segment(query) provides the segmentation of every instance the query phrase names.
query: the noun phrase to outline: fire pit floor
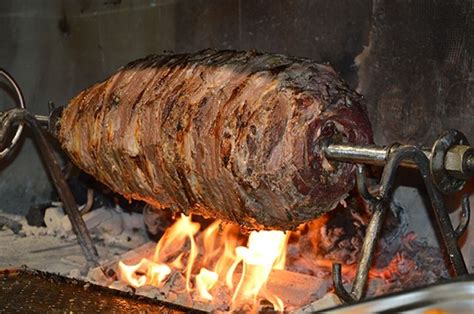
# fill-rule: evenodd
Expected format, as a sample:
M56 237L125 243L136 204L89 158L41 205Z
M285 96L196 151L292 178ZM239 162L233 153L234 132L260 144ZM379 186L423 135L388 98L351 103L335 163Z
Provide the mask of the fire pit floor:
M6 270L0 271L0 303L5 312L72 312L85 313L100 312L125 313L129 312L144 313L180 313L189 312L189 309L170 304L120 292L80 281L71 279L61 276L24 268L22 269Z

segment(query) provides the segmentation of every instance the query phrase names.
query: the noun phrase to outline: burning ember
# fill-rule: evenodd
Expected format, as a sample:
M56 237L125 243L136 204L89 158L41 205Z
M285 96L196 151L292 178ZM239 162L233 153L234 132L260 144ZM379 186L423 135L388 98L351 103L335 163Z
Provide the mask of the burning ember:
M247 311L256 312L269 306L276 311L293 310L316 301L332 290L331 268L334 261L343 264L343 281L349 284L354 278L363 238L370 215L354 198L346 205L290 232L272 231L254 231L247 235L242 234L238 226L219 221L215 221L206 227L183 214L165 232L157 244L151 243L144 249L123 258L118 264L114 263L117 276L111 276L108 285L120 289L121 285L127 285L150 296L159 295L171 302L175 300L180 304L203 306L210 310L227 311ZM367 295L374 296L431 283L448 275L439 249L429 247L411 233L399 234L395 220L391 231L387 229L381 241L370 276Z
M257 231L251 232L244 246L245 238L240 234L237 226L226 224L216 221L199 234L200 224L192 221L190 217L183 215L166 231L158 243L151 259L143 258L138 264L130 265L119 262L118 267L120 280L136 288L147 285L158 287L162 287L174 272L179 272L185 275L185 289L194 296L207 301L213 302L216 297L222 298L223 286L230 297L230 309L236 309L249 306L256 310L260 298L267 300L273 305L273 309L277 311L284 311L284 305L281 299L266 289L266 283L273 269L284 269L286 248L288 239L288 234L281 231Z

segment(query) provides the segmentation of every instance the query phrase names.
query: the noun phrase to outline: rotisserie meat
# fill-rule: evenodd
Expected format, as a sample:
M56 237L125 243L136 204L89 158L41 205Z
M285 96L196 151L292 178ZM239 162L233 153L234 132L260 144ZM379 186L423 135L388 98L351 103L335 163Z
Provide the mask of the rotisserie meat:
M293 58L281 55L244 52L206 50L195 54L152 56L132 62L105 81L88 88L73 99L63 113L58 136L64 149L78 166L115 191L131 199L143 200L157 208L170 207L173 211L194 212L206 216L237 222L244 227L252 229L270 228L291 229L334 208L352 187L354 166L346 163L330 163L324 159L321 148L325 138L342 143L366 144L372 142L372 134L362 97L348 87L329 66L318 64L306 59Z

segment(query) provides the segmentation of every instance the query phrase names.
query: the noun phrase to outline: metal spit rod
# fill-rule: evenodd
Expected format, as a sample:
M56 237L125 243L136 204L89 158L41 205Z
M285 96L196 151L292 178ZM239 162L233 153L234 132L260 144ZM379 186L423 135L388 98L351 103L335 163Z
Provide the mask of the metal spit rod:
M78 241L89 265L99 265L99 258L98 253L87 228L78 209L76 202L63 174L58 157L49 141L43 128L51 129L52 123L55 122L56 114L62 109L56 110L53 103L49 103L50 116L34 115L26 110L24 98L20 88L11 75L6 71L0 68L0 76L5 78L16 91L18 100L17 107L0 113L0 160L6 157L15 148L22 133L24 125L29 126L35 140L38 145L39 151L44 159L47 170L57 190L59 196L63 203L63 206L70 220ZM11 139L8 138L9 131L15 129L15 136Z
M348 162L357 164L356 170L357 186L360 194L368 206L372 207L373 215L368 226L355 279L350 292L342 285L341 264L333 263L333 280L336 293L344 302L354 302L360 300L364 295L376 244L381 232L388 201L393 191L395 176L398 166L416 167L421 174L431 203L431 210L435 219L431 222L434 228L439 231L440 241L445 250L454 276L462 276L468 273L467 268L458 243L468 224L471 211L467 194L463 196L462 209L462 218L458 226L454 228L450 219L442 194L450 194L461 190L466 180L474 176L474 148L470 147L466 137L460 132L456 130L447 130L436 140L431 149L421 148L410 145L401 145L397 143L387 147L381 146L362 146L347 144L329 144L323 148L325 157L333 161ZM385 167L378 185L373 185L373 192L369 192L363 164Z
M378 146L374 145L366 146L362 146L346 144L329 144L324 150L325 155L328 159L340 161L378 166L383 166L387 163L389 156L395 152L400 146L398 143L390 146ZM454 145L446 151L444 159L444 169L448 171L453 176L460 179L468 179L474 175L474 148L467 145ZM411 160L403 160L400 165L406 167L413 168L418 166ZM421 150L430 161L433 153L429 148L422 148Z
M346 144L331 144L326 147L324 151L327 158L340 161L355 163L368 164L376 166L384 166L388 158L392 146L379 146L375 145L367 146L362 146ZM415 165L412 161L406 161L401 165L410 167ZM423 153L429 158L431 153L428 149L423 149Z

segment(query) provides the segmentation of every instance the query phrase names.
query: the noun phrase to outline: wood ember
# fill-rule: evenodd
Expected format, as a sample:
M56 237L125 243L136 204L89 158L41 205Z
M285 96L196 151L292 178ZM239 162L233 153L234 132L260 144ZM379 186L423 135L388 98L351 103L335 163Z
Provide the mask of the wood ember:
M372 273L371 276L382 280L383 284L378 285L374 284L369 286L368 293L371 295L381 295L390 292L394 292L417 287L434 283L441 279L450 277L445 261L440 249L428 246L426 243L420 240L412 233L408 233L402 237L399 245L395 252L383 252L384 255L389 254L393 257L388 264L385 261L381 264L376 258L375 263L375 269ZM382 253L380 249L377 254L381 257Z
M365 229L370 219L370 214L358 198L352 196L345 200L347 204L339 204L335 210L301 227L298 231L293 233L289 243L287 256L288 262L288 266L290 270L318 276L328 276L333 262L339 262L345 265L351 265L358 261L365 234Z
M122 231L123 220L120 213L114 212L113 209L100 208L93 211L87 213L83 215L83 219L89 231L97 228L110 229L109 232L110 234L119 235ZM64 216L62 220L62 227L65 232L72 232L72 226L68 217Z
M371 215L357 198L350 197L345 204L341 204L337 210L333 211L292 233L287 253L286 271L273 270L266 288L275 295L280 297L288 310L301 308L322 298L327 292L332 290L331 266L334 261L343 262L343 277L345 282L351 282L354 277L366 226ZM384 233L375 258L375 264L370 273L368 296L379 295L433 282L447 275L440 252L433 248L428 247L411 234L393 238L393 234L398 234L393 222L389 217L389 229L393 231ZM210 306L213 310L228 311L232 292L223 284L213 287L215 301L210 305L196 293L186 293L185 280L181 273L174 272L163 287L155 289L143 288L149 295L159 294L164 297L173 299L181 305L191 306L196 302ZM127 264L136 264L142 257L151 257L156 244L151 242L146 245L119 258ZM195 236L198 247L204 246L203 232ZM200 263L199 256L193 267L197 269L208 266ZM102 282L111 283L118 278L112 276L108 278L101 278ZM238 267L234 278L236 286L241 271ZM104 266L114 269L117 259ZM240 243L245 246L245 237L241 235ZM114 283L118 288L122 285ZM312 306L319 306L317 302ZM212 264L212 260L207 262Z
M323 297L331 287L331 283L324 279L283 270L273 270L269 278L267 285L268 290L281 298L284 303L295 308L303 306Z
M287 258L287 269L293 271L312 275L332 281L331 274L332 263L335 261L343 263L343 278L345 282L352 282L355 274L365 233L365 226L369 223L370 215L359 201L349 197L347 207L342 206L311 223L307 226L310 230L300 230L289 244ZM430 284L449 276L441 250L430 246L416 238L413 233L399 234L393 215L388 220L381 238L375 254L374 265L370 272L367 296L374 296ZM345 245L349 242L353 245Z
M319 300L332 288L330 269L334 260L343 261L343 275L345 282L351 282L355 273L356 264L350 260L358 260L359 246L350 247L339 244L344 242L355 243L352 239L363 236L363 231L370 215L356 199L348 198L346 204L316 221L312 222L311 230L308 225L297 232L298 238L293 240L288 249L286 271L273 271L268 284L268 290L281 298L288 310L298 308ZM383 237L377 253L375 267L371 270L368 291L368 296L379 295L431 283L448 276L440 251L429 247L412 234L406 234L402 237L393 238ZM133 264L143 257L152 256L156 244L151 242L135 250L131 251L104 264L102 269L90 270L89 279L99 284L155 298L159 300L173 300L184 306L190 306L204 310L227 311L232 294L225 286L213 288L219 292L213 293L216 301L212 304L199 298L197 293L185 293L185 279L181 273L175 271L164 286L158 289L150 287L141 287L136 290L117 280L115 266L120 258L127 264ZM202 246L203 240L200 233L196 238L196 242ZM194 266L197 270L201 266L197 261ZM241 275L238 269L234 280ZM135 222L131 221L130 225L135 227Z
M97 208L83 215L84 221L88 229L94 237L101 240L106 244L131 248L139 246L146 242L147 240L143 218L143 215L138 213L127 213L117 206L115 207L105 207ZM70 239L74 239L75 235L72 230L72 226L67 215L66 216L60 204L59 206L47 208L45 214L45 223L47 228L44 228L47 234L63 237Z
M281 55L244 52L206 50L198 53L166 56L152 56L130 63L107 80L82 92L70 102L61 119L58 137L64 149L79 167L115 191L131 199L143 200L157 208L170 208L176 212L195 213L234 222L251 229L271 228L289 230L334 208L352 187L354 166L347 163L329 163L322 154L322 146L329 140L345 143L367 144L372 142L372 133L362 97L348 87L328 65L322 65L306 59L293 58Z
M143 217L144 223L149 234L158 240L162 236L166 229L172 225L173 221L173 214L171 210L167 208L163 208L158 210L147 204L143 209Z
M63 229L64 225L63 224L63 220L66 219L69 221L68 217L65 214L63 209L59 207L50 207L46 209L44 218L44 222L47 228L51 231L57 232L62 231L66 231L64 230ZM69 229L72 230L72 228Z

